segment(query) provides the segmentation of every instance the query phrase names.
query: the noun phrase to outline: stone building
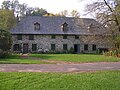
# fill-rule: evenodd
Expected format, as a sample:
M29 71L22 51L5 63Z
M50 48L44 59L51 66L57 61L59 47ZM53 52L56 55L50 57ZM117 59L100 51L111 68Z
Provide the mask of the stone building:
M107 49L111 48L110 44L110 40L108 39L110 36L108 33L106 28L104 27L99 23L93 19L83 18L62 17L55 17L31 16L27 16L17 24L17 26L10 30L13 40L12 50L15 52L21 52L25 53L34 52L32 53L43 51L58 51L62 52L64 51L68 51L72 48L73 49L75 53L96 53L96 51L109 50Z

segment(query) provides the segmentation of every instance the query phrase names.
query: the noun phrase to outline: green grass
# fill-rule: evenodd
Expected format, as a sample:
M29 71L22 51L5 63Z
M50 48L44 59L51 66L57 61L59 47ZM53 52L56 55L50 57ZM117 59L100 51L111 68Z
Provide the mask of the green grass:
M0 72L0 90L119 90L120 88L120 71L102 71L104 72L82 73L26 73L14 72L10 73L6 72Z
M73 62L116 62L120 61L120 58L107 56L102 55L88 54L31 54L30 56L39 58L47 60L56 60L60 61ZM48 64L48 62L44 62L43 60L38 60L26 59L19 57L21 56L16 54L14 55L13 55L3 59L0 59L0 64Z
M120 61L120 58L108 56L101 55L89 54L31 54L30 56L36 57L48 60L57 60L71 62L116 62Z
M24 59L22 57L21 59L20 55L14 54L16 55L12 55L3 59L0 59L0 64L47 64L47 63L40 60Z

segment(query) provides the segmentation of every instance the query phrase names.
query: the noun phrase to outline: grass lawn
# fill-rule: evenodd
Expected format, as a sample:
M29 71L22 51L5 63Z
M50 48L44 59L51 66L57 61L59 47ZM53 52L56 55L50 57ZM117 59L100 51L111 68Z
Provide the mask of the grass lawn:
M102 55L88 54L31 54L30 56L36 57L48 60L57 60L71 62L115 62L120 61L120 58L107 56Z
M23 72L25 73L15 72L10 73L8 72L0 72L0 90L120 90L120 71L101 71L103 72L98 72L80 73L31 73Z
M56 60L60 61L73 62L116 62L120 61L120 58L115 57L111 57L102 55L88 54L30 54L30 56L39 58L47 60ZM13 55L3 59L0 59L0 64L50 64L47 62L42 61L44 60L36 60L21 58L20 55L14 54L16 55Z
M46 62L44 62L40 60L24 59L19 56L21 55L16 55L18 54L7 57L3 59L0 59L0 64L46 64Z

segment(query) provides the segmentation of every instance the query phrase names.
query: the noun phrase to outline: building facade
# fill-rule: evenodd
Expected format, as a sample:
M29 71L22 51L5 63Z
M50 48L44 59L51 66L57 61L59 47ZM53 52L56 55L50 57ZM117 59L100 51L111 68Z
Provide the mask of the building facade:
M62 17L49 17L31 16L27 16L17 24L17 26L10 30L13 40L12 51L19 53L37 53L42 51L43 52L48 52L53 51L58 52L56 51L63 52L67 52L72 49L74 52L75 53L95 53L98 51L107 50L110 48L111 48L110 40L110 36L108 33L107 29L104 27L99 23L93 19L81 18Z

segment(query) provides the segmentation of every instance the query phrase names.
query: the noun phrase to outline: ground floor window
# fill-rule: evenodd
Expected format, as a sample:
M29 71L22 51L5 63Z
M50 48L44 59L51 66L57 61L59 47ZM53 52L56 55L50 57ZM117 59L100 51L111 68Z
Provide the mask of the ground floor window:
M55 39L57 37L55 35L51 35L51 39Z
M79 36L77 35L75 35L75 39L79 39Z
M16 44L13 46L13 50L16 51L21 51L21 45L20 44Z
M67 35L63 35L63 39L67 39Z
M36 51L37 49L37 44L32 44L32 51Z
M84 51L88 51L88 44L85 44L84 47Z
M67 49L67 44L63 44L63 50L66 51Z
M96 51L96 45L94 43L92 46L92 50L95 51Z
M34 35L29 35L29 40L34 40Z
M54 51L56 47L55 48L55 44L51 44L51 50L53 50Z

